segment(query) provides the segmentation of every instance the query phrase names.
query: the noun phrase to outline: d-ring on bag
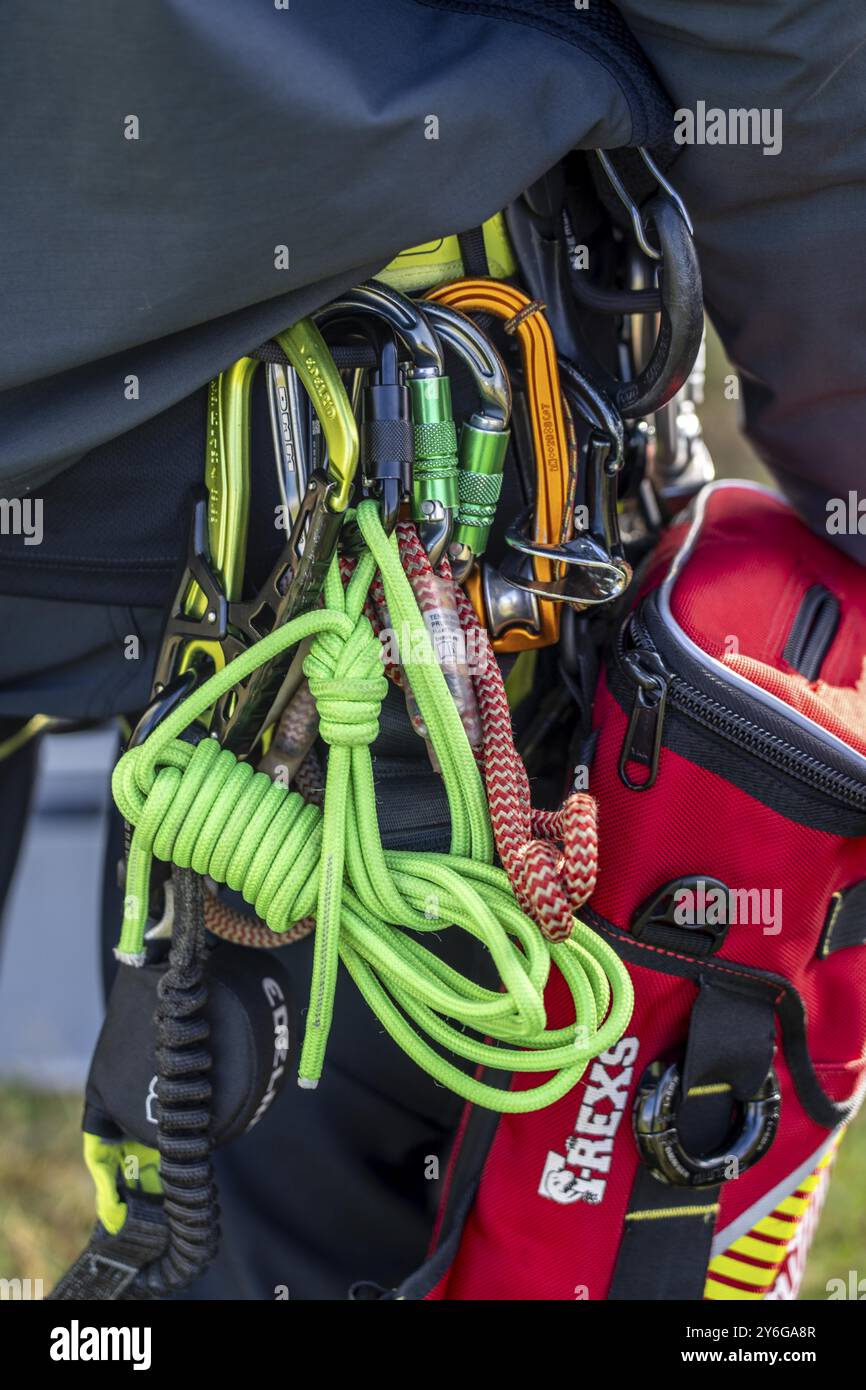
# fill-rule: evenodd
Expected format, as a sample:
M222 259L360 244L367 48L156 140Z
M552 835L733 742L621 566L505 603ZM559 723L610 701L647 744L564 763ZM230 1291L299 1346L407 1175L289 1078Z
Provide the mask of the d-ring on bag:
M754 1299L794 1297L836 1146L860 1096L866 1037L866 571L807 529L782 499L750 484L722 483L703 490L687 520L671 529L649 562L636 606L626 616L597 695L590 786L599 808L600 876L588 918L627 961L635 986L635 1011L628 1032L562 1101L534 1115L493 1120L470 1110L454 1153L432 1257L395 1296L440 1299ZM550 995L551 1024L566 1023L566 1000Z

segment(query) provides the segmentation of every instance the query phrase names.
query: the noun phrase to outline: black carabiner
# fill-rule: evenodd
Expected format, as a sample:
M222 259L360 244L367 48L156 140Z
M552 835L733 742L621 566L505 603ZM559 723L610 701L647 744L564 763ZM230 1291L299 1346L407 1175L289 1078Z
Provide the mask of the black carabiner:
M375 352L375 366L363 389L360 435L360 464L365 493L376 497L380 506L383 528L389 536L395 529L402 503L410 494L414 456L414 439L410 394L402 379L396 333L380 316L353 305L338 302L317 316L317 322L328 331L338 323L367 343Z
M612 398L621 415L630 418L647 415L661 408L686 383L700 349L703 329L703 301L700 268L691 234L678 209L664 192L652 197L645 210L645 219L655 226L661 249L659 284L661 296L658 332L650 357L632 382L620 382L609 376Z
M660 187L641 211L632 203L614 172L619 192L631 214L636 237L650 259L658 263L658 288L642 292L615 291L608 302L598 302L601 291L595 286L588 307L593 312L658 313L658 332L650 356L634 380L623 381L599 361L589 325L578 301L588 296L575 292L575 282L582 272L573 271L569 250L569 226L564 207L555 198L544 213L532 209L525 196L507 209L507 224L524 279L533 297L543 302L562 355L576 363L609 398L616 410L627 419L654 413L672 397L686 381L700 349L703 321L703 302L700 270L687 213L679 197L647 157L646 161ZM658 246L652 244L647 235L648 224L655 228ZM601 161L610 178L612 166L606 158Z
M668 1065L656 1060L646 1071L637 1089L633 1111L633 1131L643 1161L657 1181L674 1186L697 1189L721 1186L730 1176L732 1164L738 1177L753 1166L769 1149L777 1132L781 1105L778 1080L772 1066L757 1092L742 1104L735 1132L720 1151L699 1157L687 1151L678 1132L678 1112L683 1099L680 1069L676 1064Z

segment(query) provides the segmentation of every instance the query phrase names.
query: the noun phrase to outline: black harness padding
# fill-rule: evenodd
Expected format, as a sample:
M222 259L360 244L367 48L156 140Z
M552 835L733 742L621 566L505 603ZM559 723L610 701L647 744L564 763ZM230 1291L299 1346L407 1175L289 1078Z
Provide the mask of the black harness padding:
M144 1266L161 1259L166 1252L168 1241L168 1226L159 1200L126 1193L127 1216L121 1232L113 1237L99 1223L87 1246L48 1296L48 1301L104 1301L131 1300L139 1297L131 1287Z

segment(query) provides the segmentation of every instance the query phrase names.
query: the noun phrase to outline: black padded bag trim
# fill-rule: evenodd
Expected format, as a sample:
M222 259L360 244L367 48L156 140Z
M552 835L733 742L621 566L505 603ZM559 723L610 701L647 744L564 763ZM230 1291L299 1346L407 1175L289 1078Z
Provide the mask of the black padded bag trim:
M866 944L866 879L833 894L818 949L817 956L824 958L842 949Z

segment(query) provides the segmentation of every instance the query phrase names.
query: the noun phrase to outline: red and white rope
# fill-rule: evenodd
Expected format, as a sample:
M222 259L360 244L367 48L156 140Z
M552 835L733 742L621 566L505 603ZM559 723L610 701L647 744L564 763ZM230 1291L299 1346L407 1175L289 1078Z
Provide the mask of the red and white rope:
M529 779L513 738L510 710L501 674L489 639L463 589L455 583L455 595L461 626L472 654L471 671L484 733L482 763L496 849L520 904L550 940L561 940L571 934L573 914L583 906L595 889L598 862L597 816L595 799L585 792L573 792L556 812L532 810ZM404 568L423 609L425 580L433 571L414 527L401 524L398 531Z

